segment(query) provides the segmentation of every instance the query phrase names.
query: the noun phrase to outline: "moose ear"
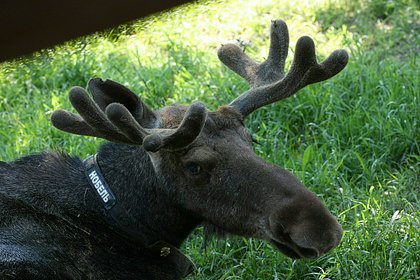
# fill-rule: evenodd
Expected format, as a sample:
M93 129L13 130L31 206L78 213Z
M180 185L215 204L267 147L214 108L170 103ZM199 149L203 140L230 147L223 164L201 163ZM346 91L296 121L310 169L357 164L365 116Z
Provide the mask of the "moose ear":
M88 81L88 88L92 95L95 102L100 108L104 113L107 106L112 103L119 103L125 106L133 116L142 126L147 127L154 127L157 119L156 116L150 108L143 102L140 99L137 95L130 90L124 86L118 83L111 80L103 80L99 78L94 78Z

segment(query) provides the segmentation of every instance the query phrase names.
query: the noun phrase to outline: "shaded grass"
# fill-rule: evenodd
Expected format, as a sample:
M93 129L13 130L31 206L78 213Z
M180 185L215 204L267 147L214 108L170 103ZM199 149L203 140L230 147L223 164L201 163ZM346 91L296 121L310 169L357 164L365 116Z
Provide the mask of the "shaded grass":
M270 19L281 18L288 22L291 38L291 54L298 37L307 33L315 39L319 58L326 57L333 49L344 47L351 53L350 63L342 73L330 80L307 88L288 100L262 108L248 118L247 125L261 144L255 147L256 152L267 160L292 170L308 187L319 195L344 226L345 232L341 246L316 261L293 261L284 257L265 242L252 239L230 238L225 241L211 240L205 253L201 228L197 229L182 248L197 264L198 270L190 279L419 279L419 173L419 77L418 73L419 17L418 3L411 1L319 1L309 4L289 0L280 5L267 1L222 1L190 5L152 18L78 40L51 50L45 50L30 58L0 64L0 160L10 160L23 155L49 149L59 149L83 157L94 152L102 141L91 138L68 135L51 128L49 117L54 109L70 107L66 93L72 85L85 85L89 78L96 76L114 79L139 92L144 100L154 108L177 102L186 104L199 98L212 110L230 101L247 87L245 83L218 62L215 52L220 43L239 40L248 54L261 60L266 54Z

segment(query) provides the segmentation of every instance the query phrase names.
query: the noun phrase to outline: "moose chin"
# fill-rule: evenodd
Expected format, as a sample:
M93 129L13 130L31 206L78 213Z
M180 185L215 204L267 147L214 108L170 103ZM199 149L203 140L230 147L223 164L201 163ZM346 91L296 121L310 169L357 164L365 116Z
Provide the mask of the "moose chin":
M0 279L179 279L189 274L195 266L178 249L194 228L203 223L226 233L266 240L288 257L314 259L326 253L339 244L343 230L335 218L316 195L307 189L289 172L260 158L253 150L253 140L245 125L245 118L259 108L288 97L307 85L329 79L341 71L347 63L349 55L343 50L336 50L319 65L316 60L314 43L308 36L298 39L291 68L286 75L284 69L289 43L287 26L282 20L272 21L270 32L270 47L267 59L261 63L252 60L238 46L231 44L222 45L218 52L220 60L249 83L250 89L215 111L208 111L200 101L187 106L176 104L153 111L135 94L125 87L113 81L96 78L90 80L87 87L91 95L82 87L71 88L69 95L71 103L78 114L62 110L55 111L50 119L57 129L73 134L97 137L107 140L94 155L84 160L57 152L48 152L23 157L12 162L0 162L0 213L7 213L0 216Z

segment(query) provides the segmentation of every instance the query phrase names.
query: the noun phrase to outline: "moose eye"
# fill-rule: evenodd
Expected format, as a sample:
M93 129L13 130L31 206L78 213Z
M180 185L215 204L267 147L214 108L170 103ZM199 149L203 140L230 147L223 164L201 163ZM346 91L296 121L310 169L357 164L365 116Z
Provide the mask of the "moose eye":
M202 169L200 165L196 164L197 163L190 162L185 165L186 170L191 174L194 175L196 175L200 173Z

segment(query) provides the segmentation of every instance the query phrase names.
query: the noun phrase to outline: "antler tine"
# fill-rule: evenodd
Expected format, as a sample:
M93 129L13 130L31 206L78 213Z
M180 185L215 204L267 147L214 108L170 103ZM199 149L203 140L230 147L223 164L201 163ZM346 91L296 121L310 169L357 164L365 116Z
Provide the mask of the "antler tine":
M191 105L186 112L182 121L178 128L174 129L148 129L142 128L127 109L123 106L121 104L115 103L108 105L105 112L109 119L121 130L132 139L137 139L138 143L143 145L143 146L146 151L155 152L162 149L165 150L178 150L187 146L193 142L202 130L207 116L207 111L202 103L196 102Z
M105 109L105 113L109 120L132 141L140 146L143 142L144 138L150 134L146 129L141 126L127 108L121 104L117 103L110 103Z
M134 93L126 87L114 81L106 79L107 80L103 80L99 78L91 78L88 83L88 88L92 96L95 103L104 111L109 104L114 103L119 103L123 105L127 108L140 125L147 127L153 126L156 122L156 118L152 110L150 110L146 104Z
M233 71L242 77L251 85L254 83L259 64L246 55L240 47L234 44L226 44L221 46L218 51L218 56L221 61Z
M271 43L269 55L267 60L259 66L252 79L251 89L241 95L229 104L238 109L244 117L257 109L263 106L288 97L296 93L300 89L307 85L329 79L341 71L346 65L348 61L348 53L344 50L336 50L325 60L319 64L316 62L314 41L306 36L301 37L297 43L293 62L289 72L284 78L284 64L287 54L286 47L288 44L288 34L286 24L282 21L274 21L271 26ZM241 64L240 62L237 67Z
M285 62L288 54L289 40L289 35L287 26L285 22L281 20L273 20L270 29L270 46L269 53L268 57L266 61L267 64L271 64L272 67L277 67L279 70L275 72L280 72L282 78L284 76L284 72Z
M74 134L83 135L88 136L101 137L101 135L85 122L80 116L64 110L57 110L52 113L51 120L53 125L57 128L64 131Z
M241 48L234 44L227 44L222 46L218 51L218 56L221 61L232 70L248 81L251 87L255 87L269 82L273 82L283 77L284 75L284 67L288 52L289 38L287 26L285 22L281 20L272 21L270 32L270 48L268 58L263 63L259 63L247 56Z
M75 134L98 137L106 139L110 141L126 143L134 143L129 139L116 127L109 121L102 110L91 99L83 88L79 87L73 87L70 91L69 98L74 108L79 112L80 116L74 114L63 110L54 111L51 117L52 124L57 128L61 130Z

